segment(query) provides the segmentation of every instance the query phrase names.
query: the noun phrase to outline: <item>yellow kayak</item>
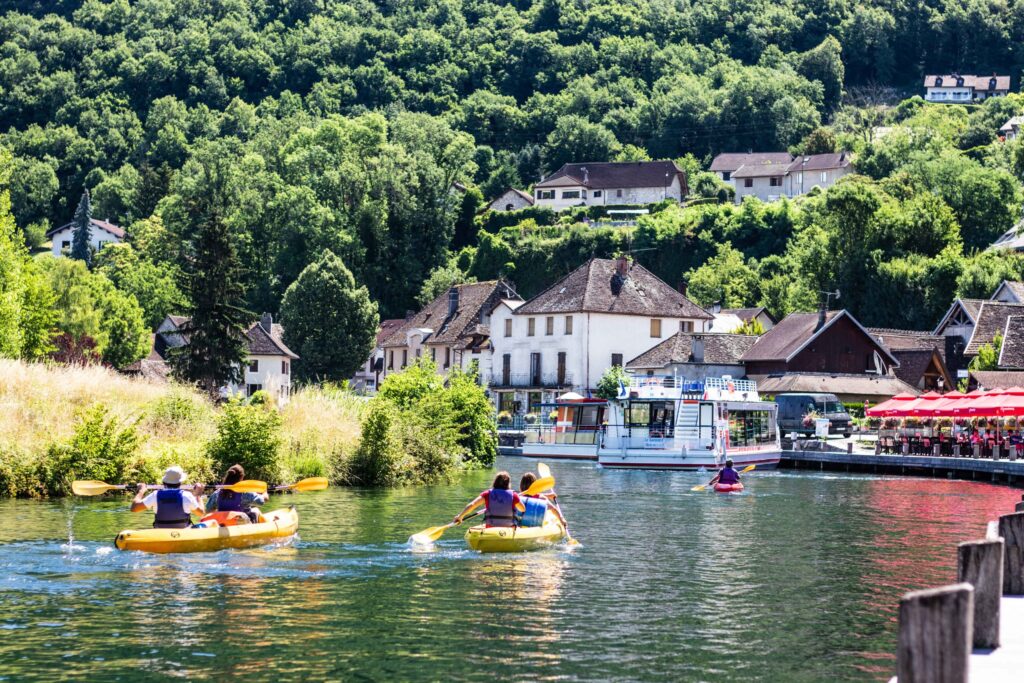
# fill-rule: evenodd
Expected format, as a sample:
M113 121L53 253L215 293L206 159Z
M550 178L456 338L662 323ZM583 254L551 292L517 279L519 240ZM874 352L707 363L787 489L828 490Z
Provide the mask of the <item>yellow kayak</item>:
M298 513L293 506L263 514L264 522L221 527L173 529L151 529L125 530L119 533L114 542L119 550L133 550L157 553L175 553L215 551L227 548L244 548L265 544L277 539L294 535L298 527Z
M517 552L535 550L551 546L566 537L565 529L552 513L548 512L545 516L543 525L539 527L488 527L481 525L471 527L464 536L470 548L482 552Z

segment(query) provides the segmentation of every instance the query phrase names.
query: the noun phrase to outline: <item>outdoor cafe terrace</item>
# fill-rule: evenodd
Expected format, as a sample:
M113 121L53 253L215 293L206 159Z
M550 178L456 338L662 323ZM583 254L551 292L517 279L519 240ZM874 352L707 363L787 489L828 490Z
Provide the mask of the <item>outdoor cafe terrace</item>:
M965 394L956 391L944 394L930 392L919 396L900 394L866 411L868 417L879 421L878 452L912 454L998 458L1006 456L1012 461L1024 455L1024 444L1018 422L1024 415L1024 388L1015 388L988 391L978 390Z

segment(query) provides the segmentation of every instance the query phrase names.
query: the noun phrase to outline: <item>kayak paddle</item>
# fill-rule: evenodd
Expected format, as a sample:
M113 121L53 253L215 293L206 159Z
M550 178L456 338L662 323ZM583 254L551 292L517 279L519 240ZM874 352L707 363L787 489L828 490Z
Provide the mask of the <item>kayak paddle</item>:
M110 485L102 481L90 480L74 481L72 485L72 491L75 495L84 496L94 496L101 495L109 491L122 490L133 488L138 485L123 484L119 485ZM244 480L230 486L218 485L211 486L206 488L227 489L240 493L265 493L268 489L266 482L255 480ZM161 485L146 485L151 490L159 490L165 487Z
M409 541L416 545L429 545L441 537L446 530L460 523L451 522L444 525L429 528L410 537ZM555 483L555 478L550 476L536 480L536 482L520 495L535 495L540 493L553 487ZM461 521L483 514L484 510L480 510L465 517Z
M550 469L544 462L539 462L537 466L538 474L543 478L551 477ZM566 520L565 526L565 530L567 538L567 544L571 546L580 545L579 541L571 536ZM552 502L560 514L562 514L563 519L565 519L564 514L561 509L556 495L555 500ZM552 487L551 492L555 493Z
M716 475L711 481L706 484L699 485L691 488L691 491L702 491L714 485L720 477ZM755 469L756 465L749 465L740 471L739 473L746 473L754 469Z
M328 479L324 477L309 477L292 484L275 486L272 490L276 491L291 490L302 492L317 491L323 490L327 488L329 484Z

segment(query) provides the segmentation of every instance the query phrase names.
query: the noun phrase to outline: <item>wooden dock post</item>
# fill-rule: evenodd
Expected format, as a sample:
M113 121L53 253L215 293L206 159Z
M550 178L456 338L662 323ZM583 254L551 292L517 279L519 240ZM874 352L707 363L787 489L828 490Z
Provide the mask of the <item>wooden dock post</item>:
M973 644L974 648L996 649L1000 643L1000 606L1003 584L1003 563L1004 543L1003 539L963 542L958 545L958 582L971 584L974 588L973 611Z
M938 588L907 593L901 598L899 608L899 627L897 657L897 676L899 683L967 683L972 640L973 604L974 588L969 584L961 583Z
M1015 512L1020 512L1024 511L1024 501L1015 504Z
M1024 512L1016 512L999 517L999 534L1005 541L1004 560L1003 593L1007 595L1024 595Z

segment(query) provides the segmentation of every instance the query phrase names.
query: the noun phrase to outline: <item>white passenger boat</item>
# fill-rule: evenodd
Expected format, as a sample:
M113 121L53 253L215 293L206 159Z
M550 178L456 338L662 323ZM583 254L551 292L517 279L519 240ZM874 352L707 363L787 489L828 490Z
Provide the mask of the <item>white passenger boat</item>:
M553 403L540 405L542 409L550 409L550 419L538 424L526 425L523 431L522 455L528 457L596 461L607 408L607 401L577 396L573 398L561 397Z
M702 382L687 381L677 376L633 376L628 387L622 384L619 397L608 404L606 428L597 451L599 464L612 468L671 469L694 470L720 468L726 459L732 459L736 468L754 464L761 468L777 466L781 453L780 436L777 427L777 405L773 402L761 401L754 382L728 378L708 378Z

